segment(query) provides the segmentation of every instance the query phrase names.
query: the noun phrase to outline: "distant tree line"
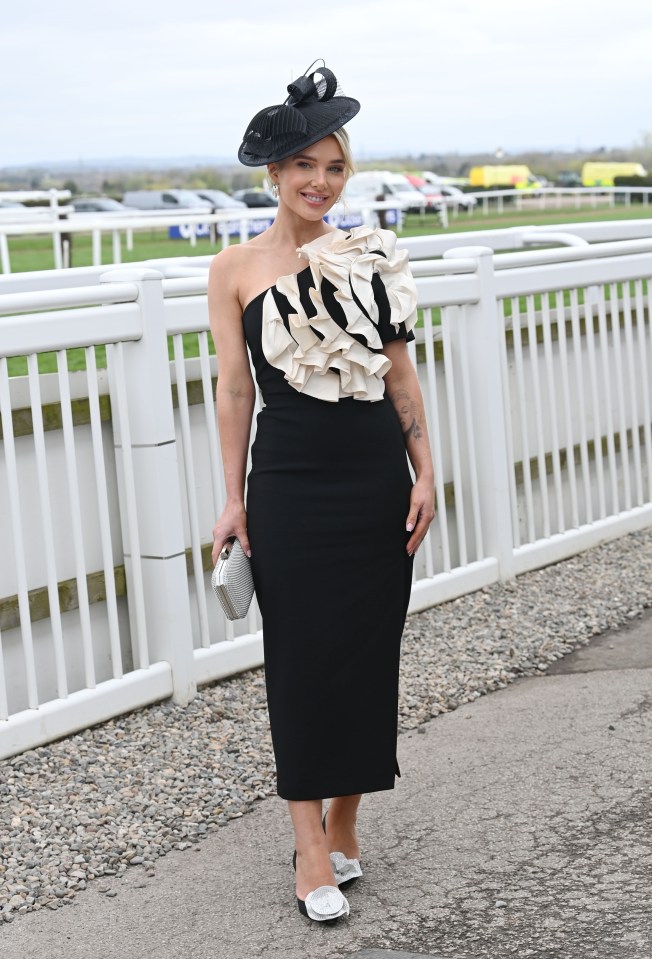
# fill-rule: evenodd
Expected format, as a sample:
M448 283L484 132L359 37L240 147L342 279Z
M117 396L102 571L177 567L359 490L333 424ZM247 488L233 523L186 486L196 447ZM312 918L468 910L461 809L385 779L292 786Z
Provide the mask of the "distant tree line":
M38 167L16 167L0 169L0 190L46 189L53 187L70 190L73 195L88 194L103 194L120 199L126 190L180 188L222 189L228 192L261 184L265 175L265 170L246 169L238 165L206 165L191 167L170 166L166 169L104 169L87 161L82 168L49 170ZM586 160L625 161L639 161L652 173L652 130L641 133L638 141L631 148L607 148L601 145L592 150L563 151L558 150L511 153L504 151L469 153L464 154L455 152L408 154L398 153L384 157L358 157L358 169L430 170L442 176L465 177L473 166L501 163L526 164L531 170L554 181L562 170L579 170Z

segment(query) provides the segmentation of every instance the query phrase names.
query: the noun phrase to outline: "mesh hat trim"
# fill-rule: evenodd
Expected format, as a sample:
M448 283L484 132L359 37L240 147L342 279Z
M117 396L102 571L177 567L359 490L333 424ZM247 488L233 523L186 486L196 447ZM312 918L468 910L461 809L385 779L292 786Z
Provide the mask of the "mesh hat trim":
M334 74L325 66L300 77L288 86L289 96L285 102L267 107L257 113L250 123L238 153L239 160L246 166L259 166L284 159L338 130L359 112L360 106L358 101L342 94Z

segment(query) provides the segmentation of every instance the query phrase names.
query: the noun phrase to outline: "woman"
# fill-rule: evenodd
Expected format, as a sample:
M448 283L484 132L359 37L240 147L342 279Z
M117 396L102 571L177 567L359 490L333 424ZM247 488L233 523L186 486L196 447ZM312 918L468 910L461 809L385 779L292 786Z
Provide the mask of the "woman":
M344 124L359 111L359 102L341 95L333 72L323 67L290 84L286 103L264 109L250 123L238 156L248 166L265 165L280 203L274 225L250 242L226 248L215 257L210 271L209 308L218 361L217 407L227 495L226 506L214 529L214 561L228 537L237 537L251 559L256 592L263 619L266 685L279 795L287 800L295 834L296 895L300 912L316 921L330 921L350 912L342 891L362 874L355 816L363 792L392 788L399 771L396 755L399 651L410 591L413 558L434 515L434 480L422 398L406 345L416 318L416 293L405 253L396 253L394 233L362 227L347 232L330 228L323 219L342 194L353 165ZM245 473L255 393L246 347L250 352L265 405L259 416L244 506ZM323 822L322 799L332 798ZM406 449L417 477L412 483Z

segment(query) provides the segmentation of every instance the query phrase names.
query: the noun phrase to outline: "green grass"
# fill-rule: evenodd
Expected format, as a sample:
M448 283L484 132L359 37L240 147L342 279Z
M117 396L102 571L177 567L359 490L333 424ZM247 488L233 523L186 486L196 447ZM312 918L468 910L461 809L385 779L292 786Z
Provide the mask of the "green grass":
M652 219L652 206L637 205L630 207L615 207L606 206L593 209L586 208L576 209L530 209L519 212L508 208L502 215L492 211L485 217L479 209L470 216L463 212L455 219L449 214L449 225L447 229L441 228L437 217L433 215L422 217L417 214L410 214L406 218L401 236L435 235L516 227L520 226L582 223L621 220Z
M414 213L407 216L401 236L432 235L534 225L542 225L652 218L652 207L637 205L629 207L624 206L572 209L530 209L519 212L508 208L502 215L492 211L485 217L479 208L472 216L462 212L456 219L449 215L449 229L443 229L435 215L420 216ZM169 240L167 229L134 232L134 250L128 251L122 238L122 261L126 263L157 258L215 254L220 247L211 244L208 238L199 238L194 248L185 240ZM53 245L51 236L28 236L8 238L12 273L54 269ZM92 266L92 248L90 235L77 234L73 237L72 266ZM105 235L102 242L102 261L108 265L112 262L111 236Z
M85 349L81 348L73 348L66 351L68 368L70 372L82 371L86 369ZM52 373L57 371L57 357L55 352L39 353L37 357L39 373ZM183 334L184 353L185 359L199 357L199 337L197 333ZM9 357L8 362L9 376L27 376L27 357ZM106 368L106 347L101 345L95 347L96 366L100 369ZM168 353L170 361L174 359L173 337L168 337ZM209 354L215 353L212 337L208 337Z
M83 348L67 350L67 363L69 372L86 370L85 353ZM57 371L57 357L55 352L39 353L37 359L39 373L51 373ZM8 362L9 376L27 376L27 357L9 357ZM96 346L95 351L96 363L98 368L106 368L106 346Z
M191 247L189 241L181 240L169 240L166 229L134 233L134 248L131 252L126 249L123 234L121 252L122 262L126 263L156 258L215 254L220 247L211 245L209 239L198 239L196 247ZM13 273L54 269L53 243L51 236L36 235L27 237L8 237L11 267ZM92 243L90 235L77 234L73 235L72 257L72 266L77 267L92 265ZM107 265L112 264L112 244L110 236L102 236L102 262Z

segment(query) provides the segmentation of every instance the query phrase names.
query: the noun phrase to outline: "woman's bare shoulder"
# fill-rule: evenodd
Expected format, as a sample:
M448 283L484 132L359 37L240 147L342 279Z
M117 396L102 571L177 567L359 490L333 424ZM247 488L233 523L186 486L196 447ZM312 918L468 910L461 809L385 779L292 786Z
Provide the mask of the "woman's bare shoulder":
M214 256L210 266L210 277L221 280L231 277L243 267L243 262L246 258L246 254L244 254L244 245L235 244L226 247Z
M259 245L253 239L245 243L230 245L214 256L210 268L210 277L212 281L227 285L229 289L237 294L240 290L242 278L247 275L255 263L256 259L260 254Z
M217 295L239 305L241 309L252 297L252 283L255 287L255 279L263 268L270 248L265 238L258 236L244 243L231 245L225 248L212 259L209 276L209 297Z

